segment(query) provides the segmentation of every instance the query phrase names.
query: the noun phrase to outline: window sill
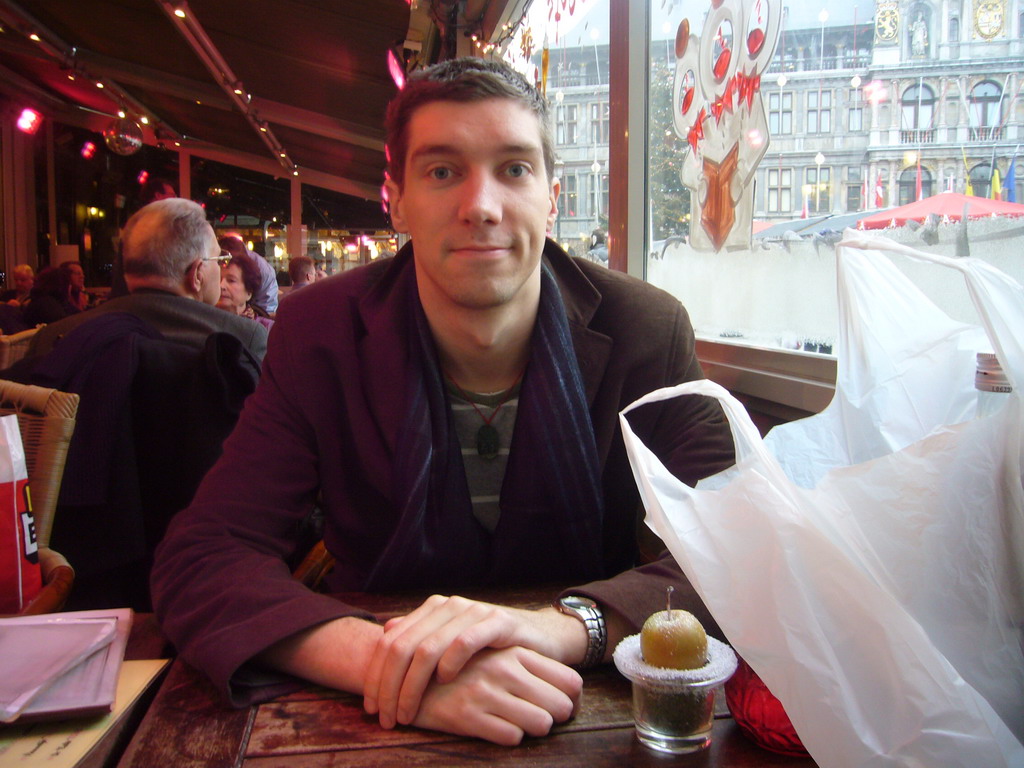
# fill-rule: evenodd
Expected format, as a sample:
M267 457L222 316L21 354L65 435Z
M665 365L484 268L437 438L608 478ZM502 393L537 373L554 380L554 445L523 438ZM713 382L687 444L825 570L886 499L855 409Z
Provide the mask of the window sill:
M831 356L805 352L757 347L719 340L698 339L696 345L697 356L707 377L726 388L746 404L756 403L757 409L772 416L779 421L787 421L819 412L833 399L836 377L836 359Z

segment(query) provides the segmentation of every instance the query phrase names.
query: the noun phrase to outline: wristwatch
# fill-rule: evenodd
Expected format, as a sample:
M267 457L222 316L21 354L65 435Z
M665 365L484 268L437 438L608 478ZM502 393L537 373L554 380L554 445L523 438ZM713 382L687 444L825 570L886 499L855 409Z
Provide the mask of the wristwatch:
M583 596L569 595L559 599L554 603L554 607L564 614L572 616L580 620L585 625L588 636L587 650L583 662L579 665L579 669L585 669L595 666L603 661L607 644L607 631L603 614L597 603L591 599Z

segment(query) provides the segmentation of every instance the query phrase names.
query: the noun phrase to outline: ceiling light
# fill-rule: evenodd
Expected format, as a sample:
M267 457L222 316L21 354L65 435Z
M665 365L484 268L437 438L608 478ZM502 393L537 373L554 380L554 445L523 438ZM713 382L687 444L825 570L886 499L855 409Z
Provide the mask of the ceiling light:
M41 40L40 36L36 33L31 33L28 38L35 42L41 42Z
M174 10L174 15L182 19L186 18L186 14L184 10L180 8L178 8Z
M97 88L102 89L104 88L104 84L101 82L97 82L96 84Z
M148 117L144 115L140 117L140 122L144 125L148 125L149 121Z
M17 125L18 129L27 134L35 134L40 126L42 121L42 115L34 109L28 108L24 108L17 121Z

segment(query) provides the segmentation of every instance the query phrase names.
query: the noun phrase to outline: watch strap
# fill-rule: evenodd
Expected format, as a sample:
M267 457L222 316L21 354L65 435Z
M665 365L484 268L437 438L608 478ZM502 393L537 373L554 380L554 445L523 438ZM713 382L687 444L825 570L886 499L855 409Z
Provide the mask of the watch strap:
M562 613L573 616L581 621L587 630L588 640L585 657L578 667L583 670L596 666L603 661L607 644L607 631L603 613L600 608L592 599L573 596L567 596L556 601L555 605Z

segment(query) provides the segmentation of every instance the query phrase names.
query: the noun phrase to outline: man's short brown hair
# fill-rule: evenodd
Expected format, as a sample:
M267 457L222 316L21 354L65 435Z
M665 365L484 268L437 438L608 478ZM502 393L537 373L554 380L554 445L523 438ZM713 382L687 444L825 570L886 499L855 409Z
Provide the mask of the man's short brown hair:
M410 74L405 85L388 105L385 122L389 177L401 188L404 181L404 165L408 150L408 125L415 111L426 104L442 101L471 102L499 98L511 99L527 107L538 118L544 161L548 179L553 178L555 161L554 144L550 127L548 103L542 94L518 72L502 62L470 57L464 57L443 62Z

